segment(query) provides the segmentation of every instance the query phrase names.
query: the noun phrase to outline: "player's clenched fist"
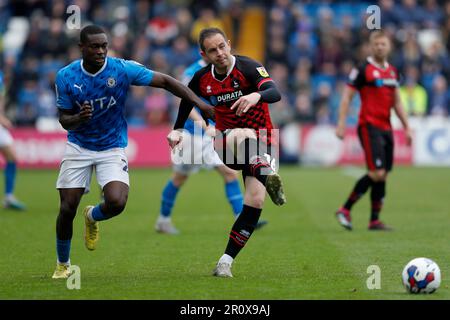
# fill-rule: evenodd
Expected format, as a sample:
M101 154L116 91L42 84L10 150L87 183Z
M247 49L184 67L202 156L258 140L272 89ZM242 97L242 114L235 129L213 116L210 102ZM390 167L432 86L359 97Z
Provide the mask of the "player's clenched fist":
M91 119L93 114L93 108L89 103L88 101L85 101L81 106L79 114L80 120L82 120L82 122L87 121Z
M345 132L346 130L345 125L339 124L338 125L335 132L337 137L342 140L343 138L344 140Z
M167 138L169 144L172 149L180 143L182 139L182 132L178 130L172 130L167 137Z

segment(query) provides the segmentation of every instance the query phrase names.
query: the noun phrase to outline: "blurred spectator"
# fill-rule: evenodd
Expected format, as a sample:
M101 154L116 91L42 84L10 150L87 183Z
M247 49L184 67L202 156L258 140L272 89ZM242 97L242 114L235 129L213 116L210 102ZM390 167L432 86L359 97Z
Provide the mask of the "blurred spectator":
M167 60L171 62L172 67L183 66L185 67L188 66L200 58L200 56L197 49L191 46L188 39L184 36L178 36L173 42L171 47L167 54Z
M287 50L286 43L282 38L276 37L270 42L267 53L267 58L269 62L275 62L282 63L284 64L287 60Z
M400 5L396 7L395 11L397 15L397 19L402 27L411 26L409 25L419 26L424 19L424 15L423 11L419 7L416 0L402 0Z
M132 54L131 59L136 61L145 65L149 64L151 55L152 54L151 49L151 43L149 39L144 35L139 35L134 43L134 48Z
M239 39L241 23L245 7L243 2L245 0L231 0L226 10L222 11L222 17L227 30L229 30L228 35L231 41L236 44L239 43Z
M194 21L191 32L191 40L195 43L197 43L200 32L203 28L216 27L224 30L224 26L222 21L216 16L214 9L207 7L200 10L199 17Z
M348 76L344 79L338 80L335 86L335 92L332 96L330 100L330 114L331 122L335 124L338 120L339 112L339 108L343 91L348 81ZM357 126L360 107L360 98L358 94L355 94L349 106L349 111L346 120L346 124L348 127L352 127Z
M406 75L405 84L400 87L400 95L403 106L405 110L408 115L417 116L424 116L427 111L427 100L428 98L426 90L420 85L418 83L419 72L418 68L413 65L407 67L405 75Z
M141 86L133 86L125 104L125 116L130 127L146 127L146 119L147 111L145 105L147 94L148 88Z
M18 104L15 118L18 126L34 126L35 123L38 116L38 107L36 103L39 99L38 85L37 81L35 77L31 78L32 77L25 79L23 87L20 90L18 94Z
M436 0L425 0L425 2L423 12L423 17L422 26L425 28L438 28L443 23L444 15L441 8L440 9Z
M56 118L57 116L57 111L55 107L56 103L56 99L54 93L54 91L49 88L43 88L39 93L38 99L37 118Z
M436 115L444 117L448 116L450 113L450 107L449 103L450 101L449 96L448 83L446 79L441 74L434 79L433 84L430 100L429 113L436 116Z
M340 47L334 38L330 38L329 40L321 44L318 50L315 63L317 72L325 73L331 75L336 75L337 70L340 66L340 64L343 59L341 52Z
M66 50L68 44L68 40L63 30L65 26L64 22L60 19L54 19L50 20L50 27L48 31L43 34L41 33L39 36L39 45L41 49L42 54L48 53L53 55L57 55Z
M181 8L176 12L175 19L176 23L178 27L179 33L180 36L184 36L190 39L190 31L192 27L193 22L193 18L191 12L186 8ZM197 45L197 39L192 39L192 43L196 45Z
M313 96L313 106L316 122L320 124L331 124L331 115L329 110L330 102L332 94L332 87L328 81L321 81L318 85L317 92Z
M147 36L151 39L154 45L159 48L163 48L168 46L170 41L176 37L178 33L178 27L176 23L170 16L168 10L165 10L158 15L154 17L149 21L146 31Z
M398 25L399 22L397 18L396 9L395 7L394 0L380 0L379 3L381 14L381 25L385 27L389 25Z
M282 96L282 99L276 103L272 104L269 110L271 116L272 122L275 126L277 128L281 128L288 123L291 122L294 116L294 113L289 103L289 98L286 96Z
M414 65L419 67L422 61L423 54L422 53L418 43L416 39L416 34L412 33L409 33L406 38L399 50L394 51L393 63L399 70L403 70L406 65Z
M170 65L167 59L167 57L162 50L155 50L152 55L151 55L149 64L151 69L160 72L168 74L170 74Z
M279 91L283 94L287 94L289 91L288 85L289 77L289 71L286 65L282 63L278 62L270 64L270 75L271 77L274 81Z
M302 58L305 58L309 60L313 60L316 53L316 47L309 33L297 33L293 40L293 44L287 49L287 61L290 68L295 68L298 60Z
M147 125L151 127L155 127L166 124L168 120L169 98L165 91L151 88L150 93L147 97L145 101L146 119Z
M308 93L304 92L299 94L298 94L295 100L295 120L300 123L308 123L313 124L315 121L314 112L312 106L311 99Z

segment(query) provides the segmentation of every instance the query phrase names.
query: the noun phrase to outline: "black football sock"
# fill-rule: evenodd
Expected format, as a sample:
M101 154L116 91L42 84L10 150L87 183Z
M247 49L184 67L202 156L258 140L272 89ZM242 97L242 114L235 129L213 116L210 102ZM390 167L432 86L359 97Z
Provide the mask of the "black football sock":
M349 197L344 205L344 209L351 210L352 206L365 194L371 185L373 185L373 180L366 174L361 178L357 181Z
M265 157L260 155L260 153L265 153L268 149L265 144L258 145L257 139L247 138L238 146L238 154L237 158L240 164L245 162L244 175L253 176L264 185L266 185L267 175L272 172L270 165Z
M370 221L374 221L379 219L379 215L382 208L385 195L385 189L386 183L385 181L382 181L378 182L374 182L372 186L371 195L371 216Z
M224 253L230 256L234 259L247 242L249 238L253 232L256 226L262 211L262 209L255 208L244 204L242 212L238 217L235 222L230 233L229 238L228 244Z

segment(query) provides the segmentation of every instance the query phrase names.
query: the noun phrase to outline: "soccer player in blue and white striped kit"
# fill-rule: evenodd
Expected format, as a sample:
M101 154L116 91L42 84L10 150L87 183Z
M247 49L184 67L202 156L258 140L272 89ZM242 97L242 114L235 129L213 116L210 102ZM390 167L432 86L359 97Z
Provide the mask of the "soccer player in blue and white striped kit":
M124 149L127 145L127 124L123 112L125 102L130 85L149 86L163 88L182 98L187 99L199 107L205 117L213 117L213 108L201 100L188 88L170 76L153 71L136 62L107 56L108 41L105 32L98 26L92 25L81 29L79 45L83 59L72 62L58 72L55 83L60 124L68 131L68 140L64 157L61 163L60 171L56 186L60 195L60 209L56 224L56 235L57 263L53 278L65 278L69 277L70 256L73 222L82 195L88 191L93 170L104 194L104 201L96 206L88 206L84 209L85 227L85 244L88 250L94 250L98 241L99 221L107 220L119 214L124 210L128 197L129 185L128 164Z

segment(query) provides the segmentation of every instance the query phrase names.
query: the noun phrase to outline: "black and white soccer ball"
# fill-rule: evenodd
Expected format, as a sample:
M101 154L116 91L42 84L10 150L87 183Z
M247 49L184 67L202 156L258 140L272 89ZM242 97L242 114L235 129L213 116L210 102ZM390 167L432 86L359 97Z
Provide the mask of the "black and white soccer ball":
M405 266L402 273L402 277L403 283L406 289L410 293L432 293L436 291L439 287L441 282L441 275L439 266L432 260L424 257L420 257L412 260Z

